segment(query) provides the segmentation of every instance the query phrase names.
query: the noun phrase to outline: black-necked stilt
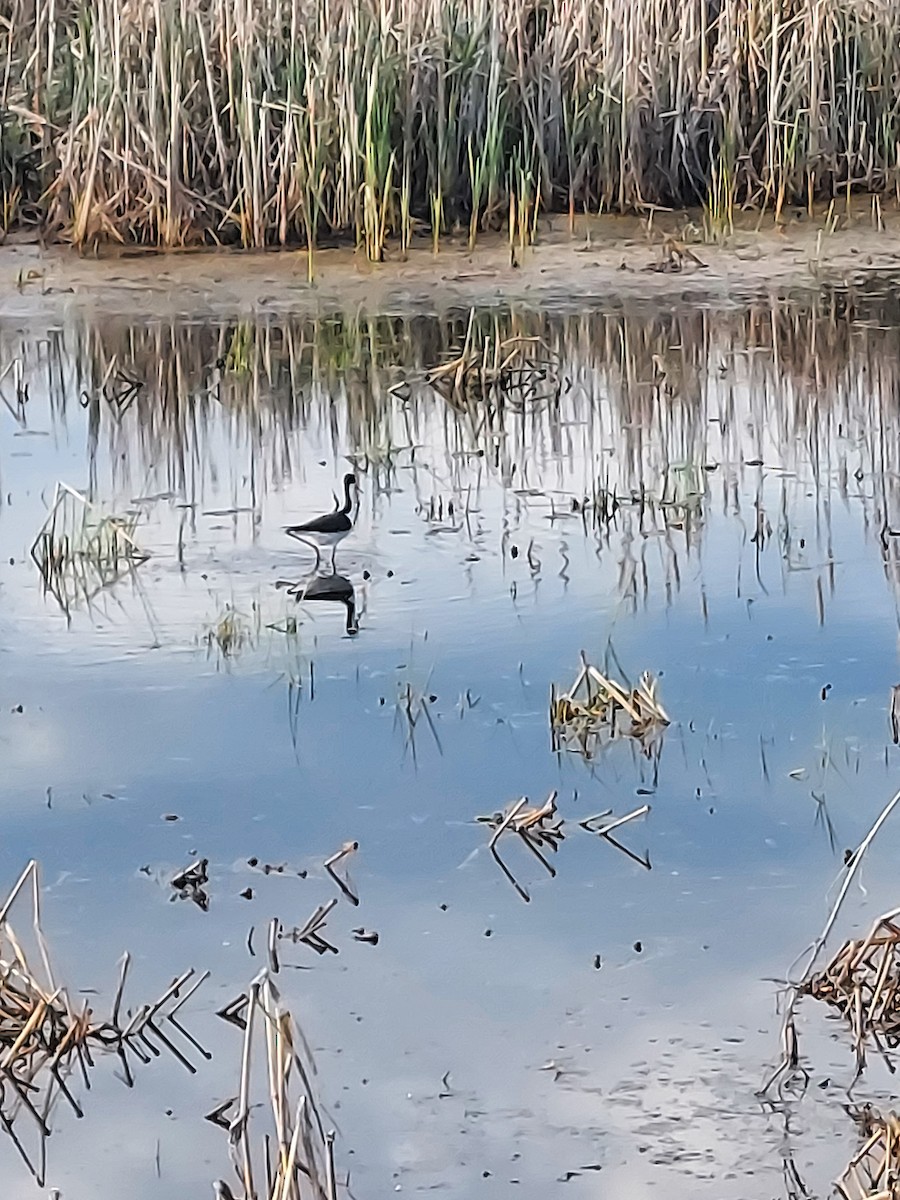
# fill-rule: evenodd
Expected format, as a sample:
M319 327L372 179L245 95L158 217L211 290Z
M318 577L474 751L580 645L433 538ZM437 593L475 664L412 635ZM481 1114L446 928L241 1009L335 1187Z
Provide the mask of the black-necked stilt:
M356 602L354 586L348 578L335 572L328 574L314 575L307 579L294 583L287 581L278 581L275 586L288 588L288 593L300 603L309 601L342 603L346 611L346 633L351 636L357 635L359 629L356 613Z
M349 473L344 476L344 503L334 511L315 518L305 523L286 527L285 532L290 536L305 543L316 551L316 568L321 560L321 548L328 546L332 547L331 561L333 570L337 545L351 532L353 524L350 514L352 506L351 489L357 486L356 475Z

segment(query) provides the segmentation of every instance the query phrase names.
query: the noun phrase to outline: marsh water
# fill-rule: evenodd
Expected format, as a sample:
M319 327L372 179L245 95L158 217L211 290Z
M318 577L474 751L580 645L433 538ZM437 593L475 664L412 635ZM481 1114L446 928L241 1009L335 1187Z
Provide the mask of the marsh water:
M58 1105L41 1189L10 1139L0 1140L5 1197L60 1191L65 1200L206 1196L230 1171L227 1135L203 1117L237 1090L241 1036L215 1015L263 966L270 919L293 928L334 895L326 933L337 953L282 942L278 984L316 1058L318 1095L335 1128L338 1175L356 1198L437 1191L456 1197L770 1197L826 1193L859 1141L844 1107L855 1072L849 1037L810 999L801 1008L801 1046L812 1081L805 1094L768 1106L755 1095L779 1053L778 982L823 925L846 848L856 846L900 780L889 718L891 688L898 680L900 310L885 292L780 299L742 309L514 310L300 320L64 322L0 328L0 772L2 888L34 857L42 864L44 931L66 987L100 1007L115 990L120 955L133 954L130 1002L158 993L187 966L211 972L181 1016L211 1058L188 1052L194 1073L165 1053L121 1082L115 1060L97 1062L80 1118ZM571 685L583 654L623 682L652 671L671 722L651 748L623 735L591 757L550 744L549 689ZM61 482L123 519L147 559L100 581L90 570L48 591L30 552ZM490 830L478 821L525 795L538 805L555 789L566 835L548 870L512 841L504 855L528 903L487 853ZM342 597L315 600L313 553L282 530L332 507L348 470L360 481L354 529L335 552ZM897 901L900 828L886 824L842 913L839 936L855 934ZM541 367L486 394L437 386L431 371L472 347L525 346ZM197 858L209 859L208 911L175 892L170 879ZM577 824L602 810L622 816L647 803L651 811L619 830L625 852ZM354 907L321 864L349 840L359 843L350 868ZM891 1077L867 1072L852 1095L889 1104Z

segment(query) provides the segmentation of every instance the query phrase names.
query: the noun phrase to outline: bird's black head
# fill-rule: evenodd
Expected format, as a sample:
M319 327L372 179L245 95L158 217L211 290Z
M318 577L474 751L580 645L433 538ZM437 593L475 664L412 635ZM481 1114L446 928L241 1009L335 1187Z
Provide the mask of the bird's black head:
M343 480L345 488L356 485L357 481L356 477L354 473L346 473Z

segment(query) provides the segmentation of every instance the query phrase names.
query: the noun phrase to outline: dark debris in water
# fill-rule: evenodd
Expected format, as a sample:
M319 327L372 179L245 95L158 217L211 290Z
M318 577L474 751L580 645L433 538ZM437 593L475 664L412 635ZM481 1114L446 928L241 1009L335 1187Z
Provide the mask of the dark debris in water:
M209 911L210 898L207 886L209 882L208 867L208 858L203 858L180 871L170 881L171 887L175 890L177 899L189 899L203 911Z

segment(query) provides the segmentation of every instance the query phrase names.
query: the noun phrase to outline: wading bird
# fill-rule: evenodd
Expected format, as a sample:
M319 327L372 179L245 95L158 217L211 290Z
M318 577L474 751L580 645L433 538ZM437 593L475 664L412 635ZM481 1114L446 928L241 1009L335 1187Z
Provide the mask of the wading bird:
M349 473L344 476L344 504L331 512L317 517L305 523L286 527L285 532L290 536L308 545L316 551L316 568L320 564L322 547L331 547L331 566L335 569L335 555L337 546L352 530L354 524L350 515L352 506L351 490L357 486L355 474Z

